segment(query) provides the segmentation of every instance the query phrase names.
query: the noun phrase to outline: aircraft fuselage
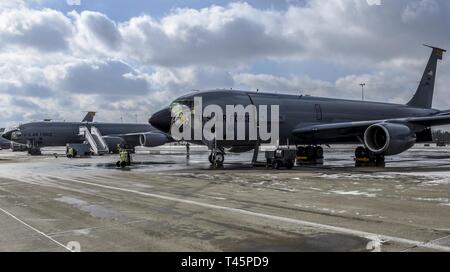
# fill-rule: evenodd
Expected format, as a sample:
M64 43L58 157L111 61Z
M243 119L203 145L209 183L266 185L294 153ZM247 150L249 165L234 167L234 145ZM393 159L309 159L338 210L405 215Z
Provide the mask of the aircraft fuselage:
M405 105L336 99L296 95L277 94L224 90L200 92L183 96L175 100L172 104L180 103L186 105L191 105L195 97L202 97L203 108L209 105L217 105L225 109L227 105L242 105L245 107L249 105L262 106L268 106L275 105L279 106L279 145L294 144L300 145L309 144L327 144L338 143L343 144L360 142L356 136L349 136L345 133L338 135L332 139L321 140L321 137L305 138L297 138L291 132L298 127L312 125L348 122L355 122L401 118L427 116L431 116L439 112L439 110L410 107ZM226 147L241 146L250 146L253 144L248 138L240 141L236 140L228 140L218 141L218 145ZM192 140L193 143L202 144L202 141ZM425 127L417 129L427 129Z

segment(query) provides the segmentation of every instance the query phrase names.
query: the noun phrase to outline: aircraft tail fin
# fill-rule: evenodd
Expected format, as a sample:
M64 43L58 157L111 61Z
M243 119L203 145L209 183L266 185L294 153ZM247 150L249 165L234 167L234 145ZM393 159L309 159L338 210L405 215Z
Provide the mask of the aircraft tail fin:
M94 118L96 114L96 112L88 112L82 121L83 122L93 122Z
M435 81L437 69L437 64L438 60L442 60L444 54L447 50L427 45L423 46L429 47L433 49L420 83L416 92L412 99L407 103L408 106L422 108L431 108L432 106L434 91Z

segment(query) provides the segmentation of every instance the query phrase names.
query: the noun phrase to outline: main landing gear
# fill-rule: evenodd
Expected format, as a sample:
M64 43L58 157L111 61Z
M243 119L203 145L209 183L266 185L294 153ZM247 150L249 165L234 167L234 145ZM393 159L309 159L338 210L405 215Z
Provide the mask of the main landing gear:
M364 147L360 146L355 151L355 166L358 167L385 167L385 156L381 154L376 154L372 152L368 149Z
M297 165L319 165L323 164L324 160L324 152L322 147L318 146L305 146L307 147L300 146L297 150L297 158L296 156Z

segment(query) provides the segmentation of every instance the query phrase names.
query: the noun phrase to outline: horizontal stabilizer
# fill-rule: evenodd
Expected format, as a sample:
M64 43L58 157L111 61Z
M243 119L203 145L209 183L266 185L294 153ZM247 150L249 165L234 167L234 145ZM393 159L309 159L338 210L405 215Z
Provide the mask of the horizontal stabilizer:
M433 49L432 54L433 55L435 55L440 60L442 60L443 56L444 53L448 51L447 50L432 46L424 44L424 46L428 47L432 49Z

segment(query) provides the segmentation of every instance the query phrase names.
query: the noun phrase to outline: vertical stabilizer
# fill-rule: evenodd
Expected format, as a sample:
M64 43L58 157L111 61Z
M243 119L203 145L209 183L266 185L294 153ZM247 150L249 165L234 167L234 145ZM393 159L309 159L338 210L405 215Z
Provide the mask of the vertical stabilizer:
M424 45L431 48L434 49L433 50L417 90L414 96L407 104L408 106L422 108L431 108L432 106L434 90L436 74L437 70L437 64L438 60L442 60L443 54L447 51L441 48L433 47L428 45Z
M82 122L86 122L90 123L93 122L94 118L96 114L96 112L88 112L82 121Z

